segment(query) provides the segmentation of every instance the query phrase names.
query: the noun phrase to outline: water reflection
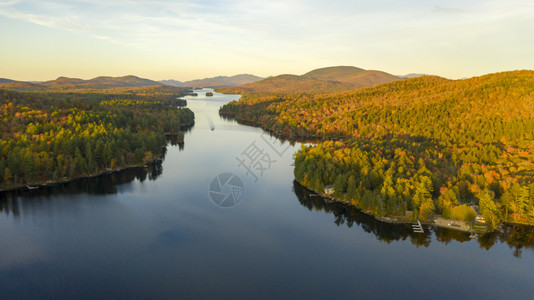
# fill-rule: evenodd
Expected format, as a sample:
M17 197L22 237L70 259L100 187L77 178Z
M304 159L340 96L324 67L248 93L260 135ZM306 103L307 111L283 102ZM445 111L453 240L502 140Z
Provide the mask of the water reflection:
M393 241L404 240L410 239L415 246L430 246L431 234L426 227L424 234L414 234L410 225L404 225L392 224L378 221L373 217L363 213L359 210L351 206L335 202L327 202L324 198L315 195L309 190L299 184L298 182L294 181L294 191L300 203L310 210L323 211L327 213L332 213L335 217L334 223L339 226L345 225L350 228L355 224L359 226L366 232L375 235L378 240L385 242L389 244Z
M173 146L178 146L180 151L183 151L184 149L184 142L180 140L178 136L176 135L170 135L172 136L168 136L167 139L170 145ZM189 130L191 129L186 129Z
M419 248L421 246L428 247L432 240L432 232L436 236L435 241L442 243L447 244L454 240L461 243L471 241L468 233L461 232L444 228L438 228L425 226L425 234L414 233L410 225L391 224L379 221L373 217L363 213L358 209L351 206L340 203L327 201L294 181L293 189L301 205L311 210L322 211L333 214L335 218L334 223L338 226L346 225L349 228L356 224L362 228L365 232L373 234L380 241L388 243L401 240L410 240L412 244ZM483 235L478 237L477 241L481 249L488 250L497 243L506 243L513 251L514 257L521 257L523 249L527 249L534 250L534 226L512 225L503 225L499 231Z
M163 172L161 161L141 167L137 167L125 169L115 172L89 178L81 178L69 182L42 186L37 189L27 190L19 190L4 192L0 193L0 212L16 216L20 215L21 211L32 207L35 203L27 200L44 199L51 199L55 195L71 195L83 193L95 195L118 194L117 186L137 180L141 182L148 180L152 181L157 179ZM122 191L128 190L123 188Z

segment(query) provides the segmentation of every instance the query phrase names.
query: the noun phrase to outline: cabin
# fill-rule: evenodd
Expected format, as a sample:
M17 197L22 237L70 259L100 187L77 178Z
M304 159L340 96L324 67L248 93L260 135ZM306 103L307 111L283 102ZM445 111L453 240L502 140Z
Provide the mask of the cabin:
M324 189L324 193L327 195L333 195L334 191L334 187L331 185L327 186Z

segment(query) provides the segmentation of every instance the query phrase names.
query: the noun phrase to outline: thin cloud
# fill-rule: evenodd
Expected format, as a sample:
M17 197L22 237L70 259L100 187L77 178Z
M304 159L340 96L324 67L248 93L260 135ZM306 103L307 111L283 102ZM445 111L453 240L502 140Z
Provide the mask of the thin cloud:
M440 6L435 6L435 7L434 11L438 13L453 14L460 14L465 13L468 11L466 10L457 8Z
M533 28L534 2L518 0L499 0L493 1L471 0L465 1L453 0L441 6L423 1L411 1L407 3L386 0L366 1L331 0L327 2L319 0L221 0L182 1L74 0L70 1L48 0L0 0L0 16L24 21L55 29L79 32L81 36L109 41L118 45L159 55L194 57L204 56L221 59L244 57L260 65L273 60L284 62L307 59L311 61L333 60L345 64L352 62L359 65L356 57L363 61L378 60L378 55L394 55L399 58L406 53L416 52L424 57L423 49L430 56L460 44L473 49L478 48L476 38L498 28L500 32L512 32L519 22L525 28ZM534 48L533 42L524 42L522 47ZM387 48L396 48L394 53Z

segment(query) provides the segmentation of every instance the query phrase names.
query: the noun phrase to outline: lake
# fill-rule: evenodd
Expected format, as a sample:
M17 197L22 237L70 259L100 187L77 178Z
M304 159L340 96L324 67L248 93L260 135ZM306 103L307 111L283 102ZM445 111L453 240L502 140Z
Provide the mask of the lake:
M413 233L411 226L386 224L344 205L326 202L294 182L292 156L301 145L276 140L260 129L242 125L218 116L218 107L240 96L215 94L206 98L206 89L197 91L199 96L187 96L188 107L195 112L196 124L185 133L185 145L168 145L163 163L35 190L0 194L0 298L237 298L244 299L301 298L392 298L444 298L531 299L534 294L534 231L528 227L505 227L506 232L473 239L466 234L444 229L425 228L425 234Z

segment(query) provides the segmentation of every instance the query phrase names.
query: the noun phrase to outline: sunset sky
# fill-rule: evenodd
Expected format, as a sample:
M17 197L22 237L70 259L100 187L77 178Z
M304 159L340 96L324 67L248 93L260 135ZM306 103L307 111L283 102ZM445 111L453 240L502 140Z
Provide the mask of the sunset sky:
M340 65L349 65L367 69L375 69L394 74L421 73L434 74L450 78L470 77L495 72L520 69L534 69L534 0L510 0L490 1L468 0L441 1L337 0L324 1L310 0L260 0L195 1L147 0L81 0L61 1L39 0L0 0L0 77L21 80L48 80L63 76L87 79L102 75L119 76L131 74L156 80L167 79L188 80L215 76L248 73L260 76L278 75L283 73L302 74L315 68Z

